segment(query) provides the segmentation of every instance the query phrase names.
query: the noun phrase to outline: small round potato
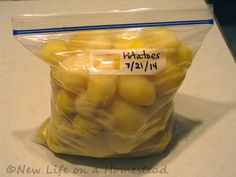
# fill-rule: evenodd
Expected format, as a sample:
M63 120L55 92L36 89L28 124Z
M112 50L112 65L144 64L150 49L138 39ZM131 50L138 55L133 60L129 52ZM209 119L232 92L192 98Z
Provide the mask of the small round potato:
M114 38L114 48L117 49L127 49L142 48L146 48L145 43L145 39L143 39L141 33L141 29L139 28L133 28L129 29L115 29L113 33L115 37Z
M56 124L52 121L48 124L48 132L47 132L45 140L46 140L46 143L49 149L50 149L54 152L59 153L63 153L65 149L61 140L63 140L65 135L65 132L60 128L62 127Z
M44 144L45 142L46 144L46 138L45 140L47 133L48 125L50 122L50 118L47 118L40 127L40 128L37 133L37 137L40 143Z
M53 79L57 80L57 82L61 83L62 86L72 91L80 91L85 89L87 85L89 75L89 71L88 70L89 66L88 62L89 62L87 57L83 55L81 56L79 56L75 55L60 63L61 64L54 67L53 66L51 71L52 77Z
M102 55L98 55L94 56L93 60L93 64L96 69L101 70L105 70L107 71L112 70L116 70L120 69L120 55L118 54L100 54Z
M82 144L83 149L81 149L85 152L83 154L84 156L101 157L108 157L113 155L114 154L108 146L106 140L106 134L105 136L103 132L98 132L95 134L93 134L77 140Z
M184 79L185 77L185 70L181 68L181 66L174 62L170 60L167 63L166 67L163 71L152 76L152 77L154 80L154 82L157 94L160 95L168 94L174 91L176 91Z
M177 49L181 44L176 34L173 32L164 28L156 27L158 28L152 28L145 30L144 29L143 35L145 39L146 44L151 48L168 49Z
M65 59L68 55L68 50L66 42L60 39L50 39L45 43L43 43L39 51L39 54L42 59L46 62L52 65L58 64L59 63Z
M78 113L83 116L90 117L94 117L95 115L94 116L96 109L96 104L89 99L86 92L82 92L82 94L81 92L77 98L76 97L75 104L75 108Z
M55 101L56 106L59 112L67 114L72 113L76 112L75 111L75 96L74 94L63 89L58 93L58 94Z
M113 45L113 36L109 31L105 30L95 30L89 31L81 31L77 32L69 39L68 46L70 50L75 51L85 50L94 49L111 49Z
M112 126L115 132L116 130L122 134L129 135L136 135L141 127L145 124L148 118L147 113L146 113L144 108L140 106L133 105L125 102L117 98L112 102L112 103L108 109L108 112L111 114L112 118L110 121L111 128Z
M118 93L121 98L126 101L133 104L138 105L151 105L155 100L156 95L155 92L155 88L153 84L149 79L144 76L131 76L125 75L120 77L118 81Z
M189 48L185 45L180 45L182 46L178 49L177 54L177 59L181 66L182 64L182 66L187 68L191 65L193 56L192 57L192 52L190 48Z
M72 123L72 127L77 131L78 131L81 136L88 136L93 134L97 134L101 129L101 125L100 127L96 122L94 122L95 120L80 116L81 115L76 115L73 119Z
M113 152L121 154L125 154L130 152L135 147L135 143L136 139L134 138L130 138L119 136L114 134L114 135L111 133L109 133L106 138L105 140L108 146Z
M90 75L88 83L87 91L87 95L90 100L96 104L101 105L107 105L109 102L114 96L116 91L117 83L117 76L113 75Z
M141 37L135 37L137 38L129 39L117 38L115 42L115 48L118 49L129 49L140 48L144 48L146 47L144 42L143 39L139 38Z

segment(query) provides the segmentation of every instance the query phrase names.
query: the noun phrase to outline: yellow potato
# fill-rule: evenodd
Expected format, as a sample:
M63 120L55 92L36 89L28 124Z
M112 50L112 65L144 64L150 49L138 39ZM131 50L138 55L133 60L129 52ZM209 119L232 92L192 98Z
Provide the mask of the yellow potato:
M136 139L134 138L128 138L119 136L114 134L114 135L111 133L109 133L106 138L105 140L107 144L107 145L112 151L116 153L123 154L128 153L134 148Z
M108 30L93 30L89 31L89 30L87 31L80 31L74 34L69 40L69 41L68 45L70 50L74 50L74 51L78 50L97 49L111 49L113 45L113 37Z
M107 105L111 99L112 99L115 94L117 85L117 76L113 75L90 75L88 83L87 91L87 95L90 100L96 104L103 105Z
M141 48L145 48L145 42L143 38L142 37L141 33L141 29L137 28L133 28L131 29L119 29L113 30L114 38L114 48L117 49L126 49Z
M51 76L50 84L51 82L51 87L53 91L57 91L61 89L62 88L60 84L60 82L59 82L53 78Z
M51 90L52 88L51 99L54 100L55 100L57 96L60 92L60 91L62 88L58 82L54 79L51 77ZM54 108L55 106L56 105L52 105L51 108L51 112L55 111L56 112Z
M173 129L174 117L170 116L172 117L168 117L168 121L166 124L165 129L164 129L160 131L153 132L153 135L143 143L141 144L133 150L134 155L136 156L140 156L154 154L159 153L166 148L166 147L169 143L172 137Z
M138 105L151 105L155 100L156 95L155 94L155 88L152 82L145 77L143 76L131 76L125 75L127 76L120 76L119 80L118 81L118 93L121 98L126 101L133 104Z
M55 103L59 112L67 114L70 113L74 113L75 111L75 95L72 93L62 89L58 94L56 98Z
M51 150L56 153L62 153L64 148L63 146L56 142L55 141L55 140L50 137L47 137L47 147Z
M102 55L98 55L94 56L93 61L94 66L96 69L105 70L115 70L120 69L120 55L118 54L100 54Z
M46 42L47 43L42 44L42 45L39 51L39 56L46 62L52 65L54 65L61 62L62 61L67 57L68 57L68 52L67 43L66 45L65 41L58 39L51 39Z
M77 56L75 55L60 63L61 64L54 67L52 67L51 74L53 79L54 79L58 82L64 87L72 91L80 91L85 89L87 85L89 74L88 67L89 69L89 64L88 57L83 55L79 56Z
M49 122L50 122L50 118L48 118L48 120L47 118L41 126L37 133L37 137L40 143L44 144L46 142L45 138L46 138L47 131Z
M140 48L145 48L146 46L144 42L144 40L139 37L135 37L137 38L129 39L117 38L115 42L115 48L118 49L125 49Z
M153 111L150 115L151 117L149 118L149 122L153 122L152 121L156 123L161 122L164 120L165 123L169 118L170 116L173 112L173 103L174 102L170 101L166 103L162 103L162 107L158 109L154 110L156 109L152 108L153 110Z
M174 62L170 60L167 62L166 68L161 72L154 75L150 77L155 80L154 81L154 82L156 90L159 95L167 94L171 92L176 91L181 84L185 77L185 72L179 65Z
M96 109L96 104L89 99L86 92L83 92L76 98L75 103L75 108L78 113L83 116L90 117L94 117L95 115L94 116Z
M93 135L87 136L78 140L78 141L82 142L83 146L83 150L86 151L82 154L86 156L101 157L108 157L113 155L114 154L108 146L106 140L106 134L103 133L103 132L99 132Z
M192 52L190 48L189 48L185 45L180 45L182 46L178 49L177 54L177 59L180 64L184 67L188 68L191 65L193 56L192 57Z
M148 118L144 108L140 106L133 105L125 102L119 99L115 99L112 103L108 109L108 112L111 114L112 118L110 121L110 124L113 128L115 132L117 131L123 134L128 135L135 135L137 134L139 129L145 124Z
M160 133L155 135L151 138L133 150L133 154L135 154L131 156L145 156L153 154L156 154L162 152L164 150L171 140L172 136L172 134L170 130L165 130L161 132Z
M99 125L95 122L96 120L83 117L79 115L76 115L73 119L72 123L72 127L77 131L78 131L80 135L84 136L88 136L94 134L96 134L102 129L100 125Z
M59 130L60 126L56 125L52 120L49 125L47 134L46 135L46 141L48 148L52 150L52 151L57 153L61 153L63 152L65 148L61 142L62 139L63 141L63 136L65 136L64 132L60 129Z
M179 65L176 60L177 60L175 56L170 56L172 57L168 56L170 57L166 57L166 62L164 67L163 70L162 70L158 73L154 75L150 75L149 77L153 79L159 79L161 75L161 74L168 73L172 73L170 72L175 71L175 68L180 68Z
M176 34L173 32L164 28L156 27L158 28L152 28L145 30L144 29L143 35L145 39L146 44L151 48L169 49L177 49L181 45L179 40Z
M158 111L156 110L152 110L155 111L154 113L150 114L150 117L148 121L149 126L145 131L144 135L143 135L145 139L149 138L155 134L162 131L168 126L167 123L170 118L170 117L173 113L173 103L171 102L169 102L160 109ZM164 104L163 102L162 104Z
M172 132L171 131L166 131L161 137L160 136L159 143L155 144L155 146L153 148L160 152L164 150L171 140L172 136Z
M71 129L72 125L72 119L74 115L74 113L72 114L66 114L68 115L62 114L58 114L58 112L55 113L57 114L53 114L52 113L51 118L54 124L59 125L62 127L68 128Z

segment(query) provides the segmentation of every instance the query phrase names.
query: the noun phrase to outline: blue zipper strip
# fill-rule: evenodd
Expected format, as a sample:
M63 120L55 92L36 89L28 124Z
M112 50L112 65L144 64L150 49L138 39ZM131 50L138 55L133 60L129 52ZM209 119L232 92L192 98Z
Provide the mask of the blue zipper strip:
M53 28L32 29L26 30L19 30L13 29L13 35L28 34L41 33L45 33L64 32L74 31L87 30L106 29L123 28L132 28L143 27L162 26L167 26L186 25L190 25L205 24L209 24L213 25L214 24L214 20L213 19L209 19L207 20L199 20L181 21L175 21L161 22L157 22L139 23L119 24L100 25L84 26L63 27Z

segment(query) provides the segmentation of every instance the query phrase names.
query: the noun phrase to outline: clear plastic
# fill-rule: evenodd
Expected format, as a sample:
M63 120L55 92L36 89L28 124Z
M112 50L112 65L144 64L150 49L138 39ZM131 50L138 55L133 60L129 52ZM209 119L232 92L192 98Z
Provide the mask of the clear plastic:
M51 70L50 74L52 91L51 108L51 115L43 124L38 132L38 141L56 153L61 153L95 157L113 157L144 156L158 153L164 150L170 141L173 133L174 117L174 110L173 97L183 81L194 56L207 32L213 24L211 9L187 9L189 10L157 11L153 10L137 11L124 11L90 13L71 15L24 15L13 18L13 33L20 42L33 53L50 66Z

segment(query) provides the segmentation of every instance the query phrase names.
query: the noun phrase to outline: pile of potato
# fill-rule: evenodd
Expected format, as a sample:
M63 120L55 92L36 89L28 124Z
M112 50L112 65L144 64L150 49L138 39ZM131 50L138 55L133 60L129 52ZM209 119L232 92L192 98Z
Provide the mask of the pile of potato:
M173 120L173 104L172 99L174 94L184 79L186 70L190 65L192 61L192 52L186 45L182 44L175 33L165 28L155 27L149 28L118 29L108 30L101 30L81 31L72 33L63 37L59 36L50 38L42 44L38 52L39 57L50 65L51 69L52 101L52 113L50 118L46 120L38 132L38 137L41 142L54 152L96 157L121 156L142 156L160 152L165 148L171 139ZM139 49L137 48L155 49L163 51L166 59L166 66L162 71L155 74L147 75L129 75L125 73L121 75L111 74L91 74L89 70L94 69L111 70L120 68L120 64L119 57L111 55L94 58L94 65L92 69L89 54L90 50Z

